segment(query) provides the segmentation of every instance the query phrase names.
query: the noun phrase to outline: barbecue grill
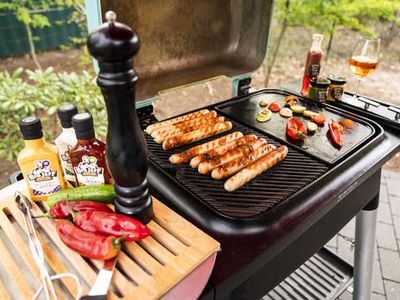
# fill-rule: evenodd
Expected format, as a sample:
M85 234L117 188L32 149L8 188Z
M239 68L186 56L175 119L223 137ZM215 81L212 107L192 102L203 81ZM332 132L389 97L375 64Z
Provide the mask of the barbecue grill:
M351 119L356 125L356 129L346 137L348 145L340 150L320 144L326 137L316 136L318 143L310 144L291 141L277 131L279 120L271 120L276 126L265 127L254 122L257 101L262 97L279 99L294 92L270 89L249 93L250 83L249 74L261 64L266 51L273 1L262 0L206 1L117 1L101 1L101 7L88 0L89 30L101 23L100 11L115 10L119 20L135 28L142 40L142 47L135 65L140 78L137 94L140 99L155 98L137 103L137 111L142 128L156 121L151 103L164 97L157 91L220 75L231 76L236 97L207 106L234 123L233 129L263 137L273 144L287 144L290 152L281 163L233 193L226 193L222 183L198 174L187 166L172 166L168 160L169 156L188 147L165 151L146 134L150 163L148 174L151 191L154 195L219 241L222 249L209 282L201 298L206 299L258 299L270 292L269 297L276 298L285 294L295 298L314 298L335 297L345 286L332 282L335 274L342 274L337 281L349 281L351 272L345 267L334 270L332 256L320 253L302 265L356 215L355 299L366 299L370 298L376 215L379 199L381 168L400 148L399 124L396 118L389 123L376 113L347 103L348 93L343 104L326 105L321 109L326 115ZM319 289L315 287L316 282L323 286L324 282L310 273L315 268L329 283ZM328 257L329 263L322 263L329 272L318 267L316 262ZM308 100L300 97L304 105L313 106ZM330 284L338 290L331 292L325 286ZM294 271L293 278L286 279Z

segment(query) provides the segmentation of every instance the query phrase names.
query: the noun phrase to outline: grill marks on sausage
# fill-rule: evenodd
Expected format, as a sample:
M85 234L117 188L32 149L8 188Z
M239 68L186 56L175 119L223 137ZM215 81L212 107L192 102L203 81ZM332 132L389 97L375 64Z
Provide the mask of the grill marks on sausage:
M224 187L227 191L231 192L239 188L260 174L271 168L285 158L288 152L288 148L284 146L277 148L273 145L268 143L265 138L258 138L255 134L250 134L245 136L240 132L233 132L224 136L202 144L193 147L185 151L171 155L169 159L172 164L183 164L190 161L190 167L197 168L200 174L211 174L211 177L217 180L230 177L225 183ZM218 117L216 112L205 109L199 111L154 124L148 126L145 131L151 135L157 143L162 143L163 150L167 150L189 144L232 129L232 123L228 121L223 117Z

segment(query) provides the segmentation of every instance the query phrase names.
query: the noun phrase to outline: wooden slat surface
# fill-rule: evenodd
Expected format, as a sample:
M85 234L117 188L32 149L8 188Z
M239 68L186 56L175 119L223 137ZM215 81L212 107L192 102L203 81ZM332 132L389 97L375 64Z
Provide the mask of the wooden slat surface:
M112 286L109 299L156 299L161 297L211 255L219 250L219 244L214 240L153 197L153 203L155 218L147 225L153 232L152 236L138 242L126 242L119 256L117 266L113 278ZM38 269L31 256L23 229L24 227L21 215L14 202L14 198L8 194L5 198L0 195L0 223L2 234L0 244L1 266L7 270L10 277L19 289L22 299L30 299L36 287L30 286L26 277L28 273L40 283ZM84 294L94 282L98 271L102 267L103 261L88 260L82 257L64 245L59 238L56 232L53 220L43 218L37 220L38 230L48 266L52 273L73 272L79 276L85 288ZM0 276L0 299L10 299L9 285ZM25 270L21 270L15 260L15 255L11 255L6 244L18 250L20 258L19 264L25 264ZM70 278L62 281L68 292L75 294L76 288ZM32 215L42 215L42 211L34 202L32 211Z

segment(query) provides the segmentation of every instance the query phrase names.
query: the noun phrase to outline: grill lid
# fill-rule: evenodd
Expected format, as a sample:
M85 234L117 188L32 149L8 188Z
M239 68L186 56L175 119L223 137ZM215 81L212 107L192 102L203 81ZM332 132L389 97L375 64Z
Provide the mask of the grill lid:
M135 68L140 78L137 89L137 99L141 100L155 96L159 91L221 75L233 77L254 71L260 66L265 56L271 20L272 8L272 0L204 0L200 1L194 0L141 0L135 1L123 0L119 1L107 0L101 0L101 7L102 15L105 11L114 10L118 16L119 21L133 28L138 34L142 42L141 50L135 60ZM96 21L94 16L89 13L88 18L89 25ZM88 7L88 12L95 9Z

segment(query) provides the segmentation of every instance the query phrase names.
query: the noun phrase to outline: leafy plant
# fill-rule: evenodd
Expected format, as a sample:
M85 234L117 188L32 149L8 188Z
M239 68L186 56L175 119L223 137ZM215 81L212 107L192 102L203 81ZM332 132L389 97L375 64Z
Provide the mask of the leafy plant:
M26 116L32 115L36 115L41 118L47 139L52 141L59 132L60 128L57 121L56 112L58 106L65 103L75 103L80 111L89 111L93 116L97 135L101 138L105 138L107 125L107 118L103 99L100 90L94 82L95 78L86 71L79 75L74 73L55 73L51 67L43 71L39 70L33 71L20 68L15 71L11 74L6 71L0 73L0 157L5 157L10 160L15 159L20 151L23 147L23 140L19 132L18 121Z

